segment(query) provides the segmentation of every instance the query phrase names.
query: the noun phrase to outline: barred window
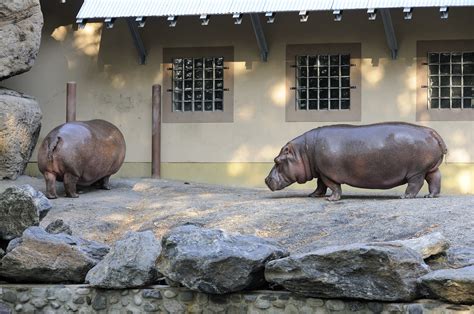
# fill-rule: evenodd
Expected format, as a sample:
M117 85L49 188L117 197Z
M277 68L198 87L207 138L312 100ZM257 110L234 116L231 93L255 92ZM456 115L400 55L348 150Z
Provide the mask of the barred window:
M466 52L428 52L428 108L435 109L469 109L474 108L474 52L468 51Z
M350 54L322 54L318 55L296 55L296 109L301 111L308 110L346 110L350 109L351 96L350 87L350 70L351 66L350 61Z
M224 57L201 57L199 58L172 58L172 104L174 112L181 112L224 111Z

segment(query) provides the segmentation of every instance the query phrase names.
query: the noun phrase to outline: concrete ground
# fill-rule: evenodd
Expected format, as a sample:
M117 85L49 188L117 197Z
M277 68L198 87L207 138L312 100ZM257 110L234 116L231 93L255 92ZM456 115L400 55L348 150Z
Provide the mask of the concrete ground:
M159 238L171 227L187 222L197 222L207 227L218 228L228 231L273 238L292 251L304 251L317 247L358 242L395 240L413 237L434 231L441 231L451 242L453 247L464 246L474 246L474 195L455 196L445 195L435 199L399 199L399 193L388 191L383 193L362 189L360 194L344 194L341 201L329 202L324 199L307 198L310 191L293 190L274 192L264 189L250 189L162 180L138 179L111 179L112 190L108 191L91 188L85 188L77 199L65 198L62 186L58 184L59 198L51 201L54 207L40 225L45 226L55 219L62 219L71 226L74 234L111 244L129 230L152 230ZM12 185L29 184L44 193L45 187L42 179L23 176L15 181L0 181L0 192Z

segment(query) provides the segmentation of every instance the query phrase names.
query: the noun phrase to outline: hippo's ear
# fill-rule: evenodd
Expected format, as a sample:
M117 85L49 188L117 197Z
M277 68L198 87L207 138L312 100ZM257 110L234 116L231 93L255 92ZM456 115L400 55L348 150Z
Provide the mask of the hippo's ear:
M279 155L274 160L276 164L278 164L289 159L295 158L294 157L293 152L293 148L291 144L290 143L286 145L283 147Z

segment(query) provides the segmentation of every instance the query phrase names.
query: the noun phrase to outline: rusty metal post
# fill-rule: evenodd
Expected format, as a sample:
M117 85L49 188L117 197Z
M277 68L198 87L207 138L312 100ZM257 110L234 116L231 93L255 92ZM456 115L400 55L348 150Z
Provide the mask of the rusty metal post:
M161 85L157 84L152 86L152 178L157 178L158 180L161 176L161 120Z
M66 110L66 122L69 122L76 121L76 82L68 82L67 85L67 89Z

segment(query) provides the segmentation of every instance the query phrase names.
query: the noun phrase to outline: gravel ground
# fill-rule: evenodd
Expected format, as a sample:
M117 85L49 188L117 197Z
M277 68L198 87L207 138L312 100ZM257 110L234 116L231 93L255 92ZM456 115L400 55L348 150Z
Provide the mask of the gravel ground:
M363 194L345 194L340 202L329 202L323 199L308 198L309 191L293 190L274 192L263 189L250 189L162 180L138 179L111 179L112 190L108 191L85 187L77 199L65 198L62 186L58 184L59 199L52 200L53 208L40 225L45 226L55 219L62 219L71 226L74 234L111 244L129 230L152 230L159 238L171 227L187 222L200 223L207 227L220 228L227 231L274 238L293 252L324 246L360 242L404 239L439 230L451 241L453 247L462 246L474 246L474 195L456 196L444 195L435 199L418 198L409 200L399 199L399 194L389 191L382 194L368 190ZM29 184L44 193L45 187L42 179L23 176L15 181L0 181L0 193L10 185Z

